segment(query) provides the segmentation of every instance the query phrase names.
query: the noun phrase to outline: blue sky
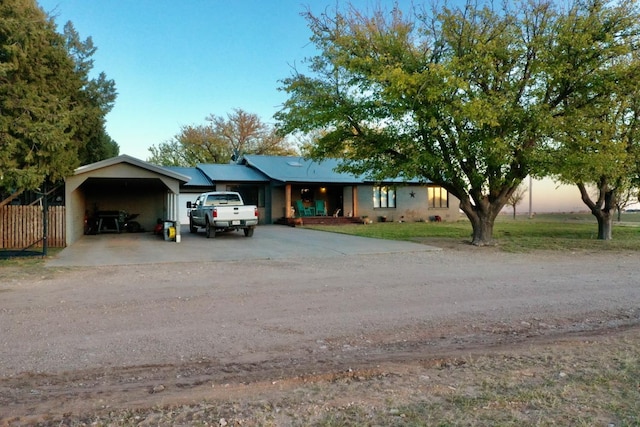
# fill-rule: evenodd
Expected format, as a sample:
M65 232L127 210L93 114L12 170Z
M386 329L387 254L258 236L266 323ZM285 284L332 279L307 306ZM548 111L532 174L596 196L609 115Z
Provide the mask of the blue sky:
M301 67L304 58L314 55L315 51L309 40L311 33L304 18L300 15L310 3L314 13L337 6L336 0L306 1L293 0L38 0L39 5L54 16L60 29L68 21L72 21L81 38L91 37L98 50L94 56L94 72L104 71L117 85L118 96L114 109L107 117L107 131L120 146L120 152L145 160L150 155L148 148L170 139L180 131L181 125L202 124L210 114L225 116L235 108L259 115L264 122L273 123L272 117L285 99L285 94L278 91L279 81L289 76L293 65ZM350 3L364 11L376 5L393 5L392 1L355 0Z
M55 16L60 29L67 21L71 21L83 39L91 36L98 50L94 56L96 72L104 71L116 84L119 95L113 110L107 117L107 131L120 146L120 152L145 160L150 156L148 148L170 139L179 132L182 125L203 124L210 114L225 116L236 107L259 115L264 122L273 123L272 117L285 99L285 94L277 90L280 80L289 76L293 65L302 67L303 59L314 55L316 51L309 41L311 34L306 22L300 15L309 5L314 13L350 4L364 12L378 6L389 9L394 4L393 0L95 0L37 0L41 7ZM564 210L584 210L574 187L561 186L562 192L549 179L537 185L537 190L560 195L565 198L552 203L556 211L561 204ZM400 7L406 11L413 5L430 4L431 0L399 0ZM438 0L439 4L457 4L459 0ZM544 211L547 206L536 206L536 211Z

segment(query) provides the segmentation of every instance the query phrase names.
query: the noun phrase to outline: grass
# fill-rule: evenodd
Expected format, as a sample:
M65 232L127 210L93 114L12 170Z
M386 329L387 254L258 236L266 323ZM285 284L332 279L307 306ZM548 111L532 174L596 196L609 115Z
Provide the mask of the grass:
M47 270L45 266L46 258L40 255L30 256L15 256L13 251L4 251L0 250L0 276L6 281L15 279L26 278L34 276L39 276L52 274L52 272ZM48 257L54 256L62 250L61 248L48 248ZM9 253L11 256L4 257L3 253L5 254Z
M51 420L49 426L112 425L132 426L139 425L168 426L172 425L313 426L335 427L348 426L608 426L624 427L640 425L640 339L635 331L627 332L593 340L579 339L455 359L445 359L435 364L425 360L402 366L383 366L374 371L350 373L303 384L298 383L279 391L277 386L242 398L232 398L181 405L131 410L113 410L109 414Z
M497 247L507 252L526 252L536 250L582 251L640 251L640 213L624 214L621 222L614 222L613 239L609 241L597 240L597 221L589 214L553 214L537 215L533 220L523 216L513 219L509 216L503 215L497 219L494 228L494 242ZM417 241L427 244L440 244L447 241L451 244L470 242L472 230L470 223L466 219L455 222L429 223L425 222L405 223L376 223L365 225L328 226L322 225L306 225L307 228L361 236L396 240Z

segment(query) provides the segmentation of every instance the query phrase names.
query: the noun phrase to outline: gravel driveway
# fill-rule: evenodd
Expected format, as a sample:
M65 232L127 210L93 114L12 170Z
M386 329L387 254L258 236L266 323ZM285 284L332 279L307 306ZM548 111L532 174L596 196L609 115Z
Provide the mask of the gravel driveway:
M11 275L0 282L0 405L17 414L29 407L42 412L75 399L77 405L95 405L99 402L149 398L148 390L157 384L176 389L187 378L197 381L222 381L234 375L287 375L296 370L310 372L389 359L413 352L445 352L544 335L638 323L640 302L637 254L505 254L485 248L467 248L463 250L436 250L416 243L390 242L275 226L259 228L250 240L238 232L211 239L186 234L180 244L151 240L152 246L126 244L116 236L88 236L93 243L99 239L112 252L99 261L85 252L71 256L74 245L48 264L41 276ZM196 259L186 262L185 251L198 248ZM268 233L283 231L278 244ZM149 253L140 253L142 247L156 247Z
M133 234L105 234L84 236L46 264L51 267L72 266L136 265L142 264L174 262L240 261L266 259L328 258L350 255L367 255L389 253L439 250L438 248L415 243L365 238L275 225L259 226L251 238L245 238L242 232L217 233L216 238L210 239L205 238L203 229L195 234L189 233L188 226L182 225L181 243L165 241L160 237L151 233Z

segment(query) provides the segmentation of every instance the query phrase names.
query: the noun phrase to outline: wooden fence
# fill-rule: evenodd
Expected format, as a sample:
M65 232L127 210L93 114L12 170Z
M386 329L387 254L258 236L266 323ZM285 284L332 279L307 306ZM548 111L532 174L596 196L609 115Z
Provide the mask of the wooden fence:
M0 207L0 249L22 249L34 245L34 247L42 247L43 227L43 210L41 206L20 206L9 205ZM65 247L65 206L53 206L48 208L48 237L47 239L49 247Z

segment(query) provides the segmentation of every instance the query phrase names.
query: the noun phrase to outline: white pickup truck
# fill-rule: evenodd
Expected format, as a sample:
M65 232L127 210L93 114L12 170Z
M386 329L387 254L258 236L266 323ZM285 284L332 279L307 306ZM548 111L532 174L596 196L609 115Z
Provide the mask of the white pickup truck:
M200 227L205 228L207 238L214 238L216 231L220 231L243 230L245 236L250 237L253 235L255 227L258 223L258 210L256 206L250 205L244 205L242 198L239 193L223 191L224 192L209 192L200 194L195 202L187 202L187 208L190 209L189 214L189 227L191 233L196 233Z

